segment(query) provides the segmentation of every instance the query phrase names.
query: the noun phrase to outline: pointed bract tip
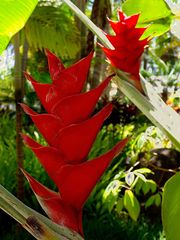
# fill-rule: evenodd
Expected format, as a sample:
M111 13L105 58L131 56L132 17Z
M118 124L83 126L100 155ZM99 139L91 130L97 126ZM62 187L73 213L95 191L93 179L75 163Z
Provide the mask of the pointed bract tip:
M45 54L48 55L55 55L47 48L45 48Z
M94 54L94 50L92 49L89 54L92 55L92 58Z
M130 28L135 28L138 22L140 15L140 13L138 13L127 17L125 21L126 21L127 26Z
M108 21L109 22L113 21L107 16L106 17ZM102 31L103 31L103 30L102 29Z
M31 82L37 83L35 82L37 81L33 79L33 78L29 73L25 72L24 73L25 78Z
M23 72L25 77L28 79L30 76L30 74L24 71L25 72Z
M90 55L92 58L94 54L94 49L93 51L92 49L88 55Z
M61 196L57 193L49 189L39 182L34 178L26 171L25 171L22 167L21 170L24 175L28 181L34 193L38 195L36 196L46 199L50 197L59 197Z
M118 12L119 20L122 22L125 20L126 16L121 9L118 9Z
M21 133L20 132L21 137L23 140L24 144L25 144L30 148L33 150L33 149L37 149L45 147L44 146L38 143L32 139L32 138L25 134Z
M27 138L28 140L28 136L26 134L22 133L20 133L20 135L24 143L26 144Z
M93 59L94 51L95 50L91 50L91 51L88 55L81 59L79 61L72 65L72 66L77 64L81 62L88 61L90 64L92 57Z
M48 49L46 47L45 52L46 56L48 57L52 57L58 60L59 61L61 60L55 55L57 54L55 54Z
M108 103L108 104L104 106L104 108L100 111L104 111L106 116L108 117L112 111L113 109L113 104L112 103Z
M30 183L32 179L31 175L26 171L22 168L20 168L21 171L28 181Z
M30 108L25 104L23 103L19 103L25 113L29 115L37 115L37 113Z

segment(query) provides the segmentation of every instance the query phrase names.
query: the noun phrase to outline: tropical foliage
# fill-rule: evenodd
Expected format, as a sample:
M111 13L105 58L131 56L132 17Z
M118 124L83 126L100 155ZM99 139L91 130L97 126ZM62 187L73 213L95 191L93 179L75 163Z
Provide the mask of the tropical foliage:
M76 1L77 7L71 0L33 2L25 4L21 1L8 1L4 0L0 3L1 15L0 28L1 32L0 45L1 52L10 44L1 57L0 80L0 154L1 169L0 180L0 208L24 226L27 231L37 239L132 239L142 239L172 240L179 239L179 181L180 134L178 126L180 121L179 68L179 48L180 44L178 32L179 6L178 1L162 0L134 0L112 1L108 0L92 1ZM15 228L14 222L6 215L2 213L0 217L0 231L3 239L31 239L31 237ZM50 219L46 217L37 203L37 199ZM30 184L30 189L19 168L20 167ZM24 204L11 194L17 195L25 204ZM24 75L28 81L24 80L23 71L29 72ZM22 116L22 108L26 114ZM26 146L22 145L22 137ZM31 188L35 194L33 197Z

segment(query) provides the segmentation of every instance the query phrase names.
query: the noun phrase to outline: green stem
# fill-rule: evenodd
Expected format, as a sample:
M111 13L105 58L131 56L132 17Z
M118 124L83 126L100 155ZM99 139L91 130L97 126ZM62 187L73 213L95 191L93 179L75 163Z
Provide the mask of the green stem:
M0 185L0 209L1 209L11 216L16 220L30 233L37 239L40 240L83 240L83 238L77 233L63 226L58 225L54 223L47 218L32 209L28 207L19 200L4 188Z
M152 122L155 125L164 132L179 150L180 150L180 129L177 128L177 123L180 123L180 120L178 115L174 110L169 108L156 93L154 89L150 88L149 84L146 82L144 85L145 91L150 99L150 100L145 96L140 93L137 89L128 82L123 80L118 77L115 81L119 89L138 107ZM151 91L148 90L151 89Z

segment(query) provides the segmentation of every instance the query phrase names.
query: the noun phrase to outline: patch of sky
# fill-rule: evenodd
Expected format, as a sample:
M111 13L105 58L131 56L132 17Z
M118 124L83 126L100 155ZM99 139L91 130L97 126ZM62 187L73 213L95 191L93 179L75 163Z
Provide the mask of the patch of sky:
M14 50L12 45L9 45L7 49L0 55L0 78L3 80L5 77L6 76L10 74L12 69L14 66Z

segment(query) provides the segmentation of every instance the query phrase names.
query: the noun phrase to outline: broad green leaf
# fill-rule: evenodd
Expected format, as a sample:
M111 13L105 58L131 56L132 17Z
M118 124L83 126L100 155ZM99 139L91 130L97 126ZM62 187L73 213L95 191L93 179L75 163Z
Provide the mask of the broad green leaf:
M127 190L125 191L124 200L124 206L128 212L131 218L135 221L137 221L138 217L140 213L140 205L137 199L134 195L132 191L131 190Z
M180 238L180 172L178 172L171 178L166 182L164 189L162 200L162 219L163 225L167 240L179 240Z
M39 0L25 0L27 1L21 0L1 0L0 3L0 55L2 52L7 46L12 36L16 33L21 29L23 28L27 20L31 14L35 7L38 1Z
M143 35L143 38L150 36L157 36L161 35L170 29L170 27L173 17L172 18L173 15L169 7L164 0L126 0L122 6L122 10L129 16L137 13L141 13L138 23L137 27L143 27L148 25L151 24Z
M170 30L171 25L173 18L174 17L170 16L168 17L167 17L163 19L159 19L151 22L151 26L150 24L149 26L142 36L141 39L148 38L146 37L152 36L152 37L164 35L163 34ZM147 24L145 23L139 23L138 22L137 27L147 27Z

